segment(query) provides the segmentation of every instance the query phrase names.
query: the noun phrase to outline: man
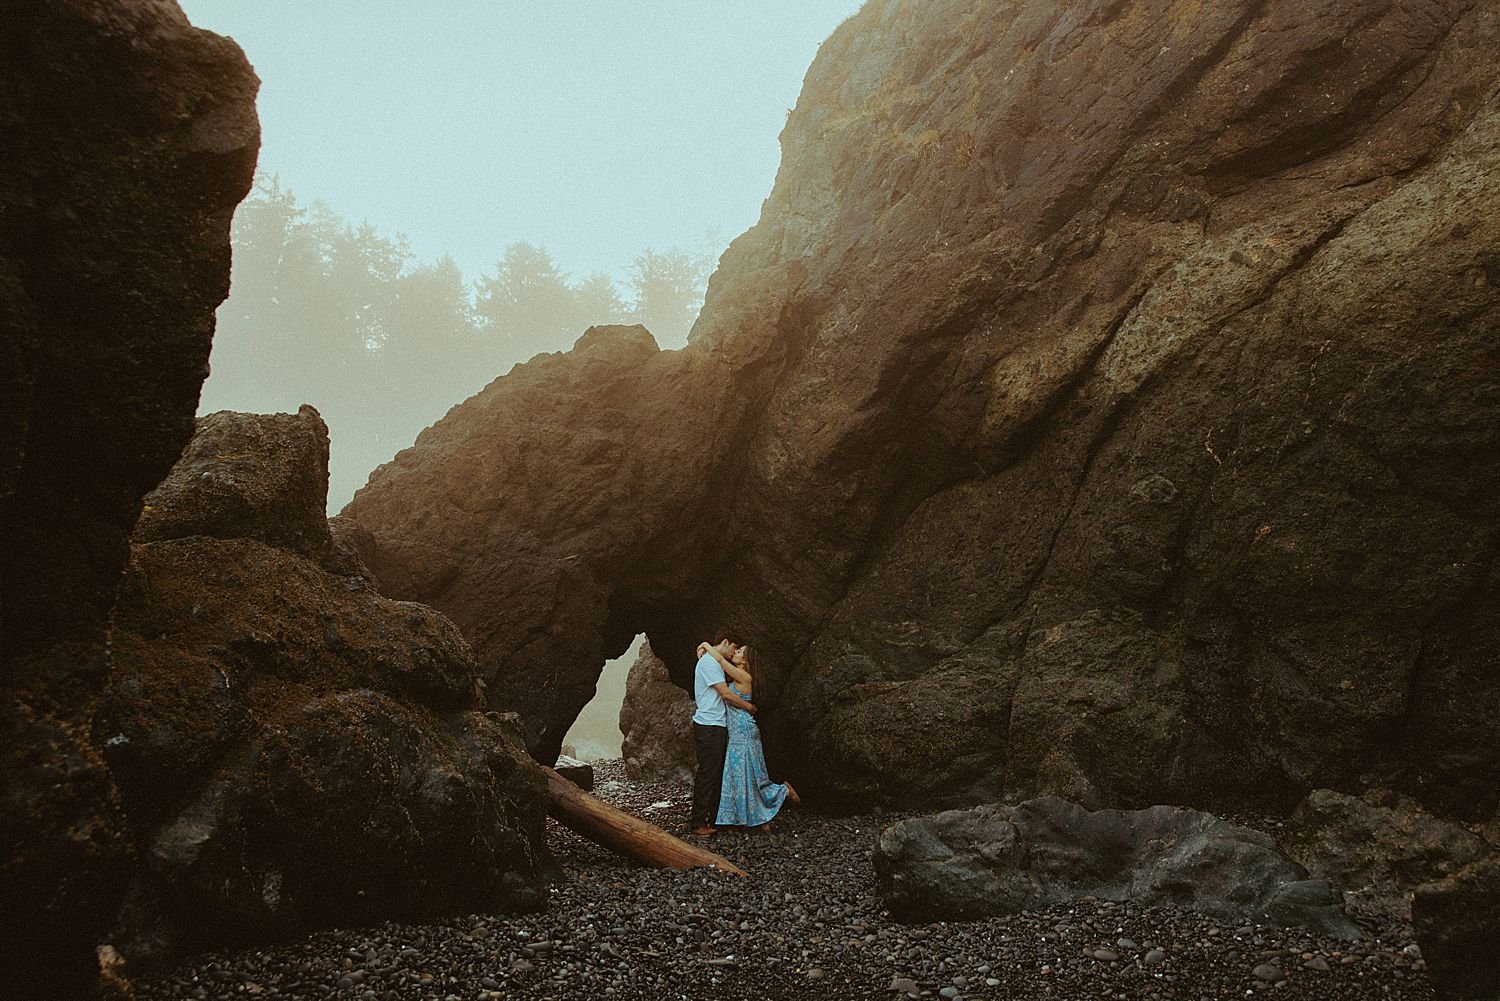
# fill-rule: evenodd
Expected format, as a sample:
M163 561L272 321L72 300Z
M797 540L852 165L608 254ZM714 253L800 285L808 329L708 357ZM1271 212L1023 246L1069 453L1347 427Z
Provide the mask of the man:
M715 825L722 787L722 776L728 740L727 703L752 713L756 712L755 706L735 693L729 686L723 670L710 650L699 656L695 670L694 689L696 708L693 718L693 732L696 763L691 821L693 835L711 835L717 832ZM725 632L716 633L714 646L726 657L733 658L739 644Z

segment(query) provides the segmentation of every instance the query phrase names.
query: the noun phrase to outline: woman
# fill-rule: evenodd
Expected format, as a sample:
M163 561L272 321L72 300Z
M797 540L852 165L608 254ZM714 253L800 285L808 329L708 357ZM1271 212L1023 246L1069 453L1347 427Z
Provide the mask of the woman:
M786 802L797 803L801 800L789 783L772 783L766 766L760 734L754 715L731 705L728 709L728 741L716 824L752 827L762 831L770 831L770 822ZM747 701L753 701L761 675L758 653L752 646L746 645L738 648L731 659L708 647L723 668L732 688Z

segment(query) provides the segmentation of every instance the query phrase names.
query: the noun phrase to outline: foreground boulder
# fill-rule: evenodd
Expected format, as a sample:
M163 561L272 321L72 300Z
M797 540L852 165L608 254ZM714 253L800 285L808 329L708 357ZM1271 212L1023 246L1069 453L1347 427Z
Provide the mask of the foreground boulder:
M1278 841L1279 847L1313 875L1326 880L1343 893L1346 910L1353 915L1411 920L1410 892L1418 885L1442 878L1492 854L1492 846L1460 825L1433 817L1412 800L1383 790L1373 790L1358 798L1328 790L1314 790L1296 808Z
M1251 921L1302 926L1322 934L1356 937L1360 931L1344 914L1337 896L1325 881L1308 879L1305 871L1279 852L1270 837L1201 812L1164 806L1135 811L1091 810L1050 796L1013 806L987 806L901 821L882 832L873 858L883 900L894 916L909 921L962 920L1036 909L1083 896L1194 910L1225 921Z
M143 495L162 479L189 439L214 329L214 310L229 291L230 215L250 186L260 140L254 105L257 81L235 43L192 27L174 3L44 0L5 5L0 32L0 234L0 532L6 556L0 562L0 913L0 982L31 997L81 997L98 972L95 950L118 904L128 869L115 783L89 734L100 690L108 674L107 622Z
M761 645L768 672L765 742L809 801L846 809L954 805L1056 792L1091 805L1187 804L1289 811L1310 789L1392 787L1442 814L1487 819L1500 805L1500 570L1493 559L1500 520L1500 379L1492 336L1500 321L1500 20L1469 0L1288 4L870 0L822 46L782 137L783 163L759 222L724 253L687 349L657 353L640 333L591 331L572 352L524 364L457 408L372 477L345 512L369 531L382 588L449 613L475 645L493 706L521 712L534 753L547 761L607 659L644 630L680 686L689 684L694 642L722 622Z
M116 780L139 860L113 942L134 965L173 953L283 937L317 927L417 919L462 912L535 908L543 903L545 777L525 753L518 723L481 712L473 654L455 626L428 607L385 599L374 591L357 561L333 546L321 511L327 480L328 432L315 410L306 406L296 415L213 414L201 419L197 436L169 478L151 495L115 610L113 677L95 732Z
M627 675L625 696L621 706L619 724L623 736L622 755L627 775L631 778L680 784L692 782L695 758L691 726L695 705L690 694L672 682L665 665L654 653L648 643L643 643Z
M1431 982L1441 991L1456 998L1491 1000L1500 996L1500 855L1470 866L1446 878L1418 887L1413 895L1412 920Z

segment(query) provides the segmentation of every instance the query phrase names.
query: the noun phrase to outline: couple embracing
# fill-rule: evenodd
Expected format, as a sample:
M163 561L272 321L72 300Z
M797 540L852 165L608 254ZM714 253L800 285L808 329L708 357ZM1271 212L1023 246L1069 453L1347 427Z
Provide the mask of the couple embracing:
M692 726L696 759L691 826L692 835L714 835L721 824L769 830L771 821L787 801L796 804L800 799L789 783L772 783L769 777L755 715L754 694L760 689L761 673L757 650L721 633L714 644L700 643L694 681L695 712Z

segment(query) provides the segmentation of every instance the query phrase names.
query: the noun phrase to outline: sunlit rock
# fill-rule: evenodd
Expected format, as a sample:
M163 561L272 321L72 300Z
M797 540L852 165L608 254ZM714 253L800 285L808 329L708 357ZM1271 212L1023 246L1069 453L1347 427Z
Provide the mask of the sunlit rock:
M1493 11L1457 0L1257 6L1165 0L1133 5L871 0L821 47L783 134L783 164L760 221L725 252L687 349L655 353L643 332L594 329L568 354L545 356L491 383L375 474L344 513L369 531L372 567L388 595L428 602L453 617L475 645L493 706L521 712L532 752L546 761L591 691L601 664L643 629L681 687L689 683L694 642L724 623L760 646L767 666L765 744L811 803L837 808L960 804L1057 791L1093 806L1183 803L1289 809L1311 788L1392 787L1443 813L1490 817L1500 796L1500 599L1493 556L1500 517L1500 397L1493 333L1500 320L1500 71Z

